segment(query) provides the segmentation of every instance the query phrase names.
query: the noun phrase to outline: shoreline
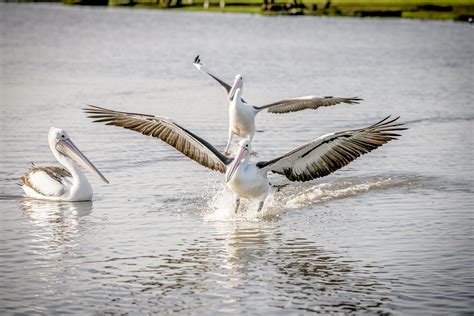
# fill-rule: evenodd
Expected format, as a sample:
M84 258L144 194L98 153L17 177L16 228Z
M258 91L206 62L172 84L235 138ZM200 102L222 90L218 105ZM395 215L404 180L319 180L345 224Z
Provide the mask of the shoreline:
M99 4L117 7L122 6L149 9L165 9L189 11L205 11L227 13L245 13L266 15L270 16L277 15L291 15L345 17L381 17L439 20L448 20L472 22L474 18L474 2L470 0L63 0L67 4Z
M223 6L218 4L210 5L206 8L202 5L182 5L178 7L172 7L166 8L172 10L195 11L205 11L225 13L242 13L259 14L269 16L284 15L297 16L295 15L310 16L347 17L356 17L363 18L367 17L390 18L402 18L424 20L450 20L457 21L472 22L474 18L474 3L469 5L435 5L431 4L425 5L385 5L385 6L369 4L338 4L327 7L323 7L319 4L310 2L303 2L294 4L282 3L273 4L271 8L262 8L266 5L258 4L227 3ZM159 5L154 6L139 4L131 6L138 8L155 8L164 9Z
M289 16L316 16L339 17L354 17L401 18L423 20L449 20L474 23L474 2L469 0L84 0L44 1L0 0L5 3L62 3L67 5L120 7L146 9L158 9L190 12L194 11L228 13L237 13L258 14L268 16L284 15Z

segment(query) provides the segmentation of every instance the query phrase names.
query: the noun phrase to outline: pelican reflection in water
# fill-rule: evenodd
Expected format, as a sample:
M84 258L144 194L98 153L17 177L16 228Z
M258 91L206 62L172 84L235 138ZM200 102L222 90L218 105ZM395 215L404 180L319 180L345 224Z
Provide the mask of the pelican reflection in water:
M57 249L63 249L69 252L82 241L81 231L86 230L83 219L92 213L93 205L92 201L78 202L50 201L33 199L24 199L19 202L19 206L25 218L27 218L30 225L27 233L42 246L37 248L38 253L43 256L58 255L62 254Z

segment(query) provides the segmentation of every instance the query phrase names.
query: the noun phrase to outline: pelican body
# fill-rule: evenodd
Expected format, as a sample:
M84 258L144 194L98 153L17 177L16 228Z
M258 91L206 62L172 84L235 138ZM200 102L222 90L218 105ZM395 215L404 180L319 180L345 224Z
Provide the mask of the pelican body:
M48 166L49 167L38 167L33 164L31 168L21 177L21 186L27 196L33 198L38 199L60 201L90 201L93 196L93 189L79 166L80 165L103 181L109 183L108 181L87 158L74 144L65 130L53 127L51 127L48 134L48 140L50 148L57 161L62 164L64 168Z
M229 149L234 134L242 138L247 139L251 142L253 139L256 129L255 122L255 118L258 112L255 108L242 101L241 97L243 90L243 81L242 76L238 75L235 83L229 94L229 130L228 139L224 154L229 155Z
M267 172L258 167L256 163L250 162L250 141L246 139L240 141L239 144L240 149L233 162L226 170L226 185L234 194L236 202L235 213L238 209L240 204L240 198L243 197L253 199L257 199L261 202L257 211L261 210L270 190L270 184L268 180Z
M400 136L396 132L407 129L400 123L395 123L399 117L389 120L389 117L367 127L343 131L324 135L300 146L279 157L267 161L251 162L250 157L251 144L249 139L240 140L239 145L239 150L234 158L226 157L207 141L176 123L168 118L144 114L115 111L96 106L88 105L84 110L93 121L124 128L157 138L165 142L189 158L208 168L225 174L225 181L227 186L234 194L236 205L235 211L237 212L242 197L260 200L258 211L260 211L270 190L270 185L267 178L270 171L284 176L291 181L307 181L326 176L345 166L362 155L367 153Z
M262 111L266 110L271 113L278 113L276 114L286 113L308 109L316 109L320 107L335 105L341 103L354 104L358 104L362 99L355 97L348 98L334 97L305 96L296 98L287 99L261 106L254 106L249 104L242 98L243 90L243 78L241 74L236 75L232 86L205 68L201 62L200 57L196 56L193 65L199 70L207 74L215 80L223 87L227 94L229 102L229 127L228 140L224 152L225 155L230 155L229 150L232 140L234 134L244 139L248 139L251 142L256 131L255 122L256 115Z

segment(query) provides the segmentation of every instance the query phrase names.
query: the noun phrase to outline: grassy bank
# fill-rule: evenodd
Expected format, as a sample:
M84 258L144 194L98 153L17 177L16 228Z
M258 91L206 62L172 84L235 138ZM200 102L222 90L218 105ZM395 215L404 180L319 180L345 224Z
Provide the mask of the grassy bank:
M326 1L312 0L294 0L282 1L277 0L266 4L262 1L250 0L209 1L207 8L205 2L197 0L191 4L185 2L180 4L179 9L186 10L206 10L222 12L240 12L269 14L267 15L278 14L328 16L376 17L395 17L425 19L443 19L467 21L474 16L474 1L466 0L457 0L431 1L428 3L424 0L397 0L393 1L353 0L349 1L341 0Z
M474 17L474 0L64 0L65 4L123 6L141 8L153 8L178 10L195 11L234 12L273 15L303 15L328 16L375 17L390 17L468 21L472 21Z

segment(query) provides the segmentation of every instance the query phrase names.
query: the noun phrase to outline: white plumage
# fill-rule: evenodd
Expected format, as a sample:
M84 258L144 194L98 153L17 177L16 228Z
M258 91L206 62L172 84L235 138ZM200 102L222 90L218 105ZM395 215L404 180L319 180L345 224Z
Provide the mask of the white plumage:
M45 167L38 167L33 164L31 168L21 177L22 188L27 196L38 199L62 201L90 201L93 196L93 191L90 184L78 165L79 164L96 176L108 184L108 181L72 142L65 130L51 127L48 136L49 146L55 157L65 168L51 166Z
M258 113L265 110L271 113L286 113L308 109L316 109L320 107L336 105L341 103L354 104L359 103L362 99L356 97L348 98L306 96L295 98L287 99L261 106L254 106L249 104L242 98L243 90L243 78L241 74L236 75L232 86L224 81L204 67L198 55L194 61L194 66L199 70L207 74L219 83L227 93L229 102L229 127L228 140L223 154L230 155L229 150L232 141L233 135L252 141L256 131L255 122L255 118Z

